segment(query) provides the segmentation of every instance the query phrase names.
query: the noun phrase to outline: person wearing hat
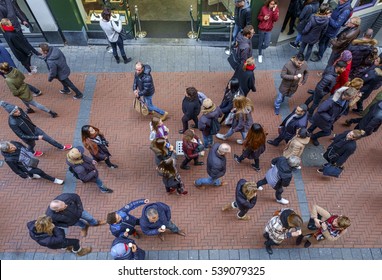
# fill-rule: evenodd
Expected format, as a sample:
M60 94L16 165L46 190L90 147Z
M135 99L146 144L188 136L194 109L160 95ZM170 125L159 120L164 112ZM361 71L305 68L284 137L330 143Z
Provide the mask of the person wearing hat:
M207 98L203 100L201 111L202 115L199 120L198 125L199 130L202 131L203 136L204 146L205 148L209 148L212 146L213 142L213 134L211 134L211 125L218 123L218 118L220 118L223 114L220 108L221 107L218 107L213 103L211 99Z
M61 150L68 150L72 148L72 145L69 144L63 145L59 143L48 135L41 129L34 124L29 117L23 110L12 104L8 103L4 101L0 101L0 105L9 113L8 123L10 128L23 142L27 144L27 149L33 153L38 157L43 155L43 152L33 150L36 144L35 140L43 140L47 142L57 148Z
M63 180L53 177L45 173L44 171L37 167L32 167L28 165L29 161L28 153L30 153L22 143L15 141L0 141L0 148L1 152L4 157L6 164L11 168L13 172L19 176L24 179L28 178L31 179L36 179L43 178L48 180L56 184L62 185L64 182ZM24 155L27 154L27 156Z
M78 147L73 148L67 153L67 157L66 162L68 165L70 170L74 176L80 180L85 183L91 182L95 182L102 193L112 193L114 190L107 188L99 177L98 171L95 166L97 163L97 161L92 159L84 154L84 147L80 146L76 146Z
M31 221L27 223L27 229L28 227L30 237L40 245L47 248L52 249L65 249L70 252L77 254L79 256L84 256L92 252L92 247L81 247L78 239L66 238L65 232L63 229L54 225L50 216L42 215L36 220Z
M29 87L25 82L25 75L16 68L12 67L6 62L0 64L0 72L4 74L5 80L8 87L14 96L19 98L27 107L26 113L34 113L34 110L30 107L31 105L41 110L50 114L52 118L56 118L58 114L50 109L35 101Z
M148 204L144 207L142 211L142 215L140 218L140 226L143 233L150 236L157 235L164 242L164 234L168 228L172 232L182 236L186 236L186 233L178 228L171 220L171 211L170 207L166 204L161 202L157 202Z
M251 13L250 4L248 0L234 0L235 4L234 15L234 21L235 23L232 35L233 36L232 41L233 42L237 41L236 40L237 35L243 30L245 26L250 25L252 24L251 19Z
M71 226L79 226L81 229L81 236L86 238L89 226L98 226L106 224L106 220L97 220L88 212L84 208L80 196L74 193L62 193L50 202L49 206L46 211L46 215L52 218L53 223L58 227L67 228Z
M112 245L110 253L114 260L144 260L145 258L145 251L141 249L136 245L135 241L129 238L125 237L116 237L112 243Z
M283 156L287 158L291 157L292 156L296 156L301 158L302 155L305 147L310 141L310 134L307 130L306 127L302 127L298 129L297 130L296 135L288 142L283 152Z
M267 143L269 144L277 147L284 139L286 143L290 141L296 134L297 130L302 127L306 127L308 122L307 115L307 106L304 104L299 104L301 105L297 106L293 112L287 116L279 126L279 130L278 128L279 133L278 137L272 140L268 140Z
M293 209L285 208L275 212L273 217L269 220L264 230L263 236L267 240L263 243L266 247L267 254L274 254L271 246L275 245L277 246L281 244L285 239L293 237L299 237L302 233L301 228L303 224L303 221L300 215L298 215Z
M215 143L211 148L208 155L207 162L207 171L208 177L204 178L200 178L194 181L194 185L197 187L201 187L204 185L206 185L218 187L222 186L226 184L220 178L224 176L226 172L226 155L231 152L231 146L225 143L219 144L221 143Z

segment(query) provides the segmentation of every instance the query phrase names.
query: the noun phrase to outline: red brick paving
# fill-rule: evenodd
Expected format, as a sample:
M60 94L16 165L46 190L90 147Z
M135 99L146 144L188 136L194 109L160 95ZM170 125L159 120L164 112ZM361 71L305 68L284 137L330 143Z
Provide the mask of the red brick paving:
M263 177L271 159L281 154L283 147L268 146L260 161L262 170L257 174L250 166L250 161L245 161L239 165L233 161L233 153L240 153L242 147L234 142L240 136L235 134L227 142L232 145L232 152L228 160L228 172L224 179L230 184L221 188L200 190L194 188L192 182L196 179L206 175L206 166L192 166L190 171L179 170L190 194L184 197L166 195L161 179L156 174L153 154L149 148L149 118L138 115L132 108L132 73L93 74L98 77L89 122L103 131L110 143L110 150L113 155L112 160L121 168L113 170L106 168L104 163L99 164L100 176L107 186L115 190L113 194L101 194L95 185L77 182L76 192L81 196L86 209L97 218L105 218L107 213L118 209L126 203L139 198L148 198L152 201L163 201L172 207L172 220L188 233L186 238L175 235L167 234L163 243L157 237L143 237L138 242L141 247L147 250L224 249L261 248L263 243L262 230L274 211L282 206L274 202L274 191L268 186L259 194L258 203L249 213L252 218L248 223L235 219L236 211L221 213L221 206L233 200L236 183L240 178L257 181ZM352 225L347 235L337 242L319 245L323 247L373 247L380 248L382 244L381 235L381 166L380 131L373 135L358 142L358 149L345 165L345 169L341 178L335 179L322 177L313 167L303 167L302 171L306 194L310 205L317 203L337 213L346 214L352 219ZM0 168L0 209L2 213L0 220L0 252L53 252L39 246L29 238L25 223L43 214L50 200L62 192L62 188L44 180L23 180L13 173L6 165ZM176 132L181 128L181 104L186 86L194 86L208 95L215 103L220 104L225 86L232 73L187 72L183 73L153 73L156 90L153 103L169 112L170 117L165 123L170 129L170 140L173 144L182 137ZM42 111L31 115L32 120L61 143L72 143L80 102L57 92L61 85L56 81L48 83L45 75L38 74L27 78L29 82L41 89L45 94L35 99L58 112L59 118L53 119ZM273 102L276 92L273 77L274 71L256 71L257 92L248 94L255 104L254 120L264 125L271 138L275 137L280 117L273 115ZM51 175L62 178L66 175L65 152L59 151L45 142L38 141L37 147L45 152L40 162L40 167ZM92 246L94 251L108 251L113 238L106 226L90 228L88 236L81 241ZM306 89L313 88L319 79L312 74L308 83L289 102L292 109L307 98ZM1 138L5 139L18 140L8 127L6 111L0 110ZM284 197L290 200L290 207L300 210L293 182L284 192ZM5 84L0 83L1 99L19 105L23 104L11 95ZM85 74L74 74L70 77L80 89L84 88ZM69 230L69 237L79 237L79 229L74 227ZM334 132L340 132L346 129L337 123ZM326 147L330 141L326 138L320 142ZM133 212L140 217L141 207ZM291 240L282 246L293 246Z

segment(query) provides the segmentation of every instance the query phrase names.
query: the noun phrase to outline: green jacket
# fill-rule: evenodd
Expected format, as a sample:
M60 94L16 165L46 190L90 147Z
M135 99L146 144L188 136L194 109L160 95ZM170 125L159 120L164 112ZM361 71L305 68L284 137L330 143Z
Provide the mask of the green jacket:
M382 91L378 93L372 101L362 113L362 116L365 116L369 111L370 107L376 103L377 103L382 100Z
M13 68L10 73L9 73L5 75L6 81L7 84L13 95L19 98L24 101L30 101L34 98L33 97L29 89L28 85L24 82L25 78L24 74L17 69L18 68Z

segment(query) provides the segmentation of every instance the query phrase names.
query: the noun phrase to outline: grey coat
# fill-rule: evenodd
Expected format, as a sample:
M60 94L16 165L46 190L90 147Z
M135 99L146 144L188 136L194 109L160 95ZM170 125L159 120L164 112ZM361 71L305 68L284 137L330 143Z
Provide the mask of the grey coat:
M210 177L215 180L219 178L224 176L226 172L226 158L225 156L218 153L218 149L220 145L220 143L216 143L211 147L207 160L207 172Z
M64 55L61 50L56 47L51 47L50 45L48 53L44 59L47 65L49 71L48 80L49 81L51 81L56 78L57 79L61 81L64 80L68 78L70 74L70 69L68 65L67 64L66 59Z

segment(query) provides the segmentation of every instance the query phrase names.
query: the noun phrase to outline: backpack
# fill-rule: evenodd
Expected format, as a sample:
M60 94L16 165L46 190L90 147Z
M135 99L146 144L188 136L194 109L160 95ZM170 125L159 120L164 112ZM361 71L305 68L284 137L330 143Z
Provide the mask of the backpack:
M210 135L215 135L219 132L220 128L220 124L216 118L212 118L211 120L210 127Z
M80 180L81 180L78 175L75 171L71 166L69 166L69 170L75 178L76 178Z

